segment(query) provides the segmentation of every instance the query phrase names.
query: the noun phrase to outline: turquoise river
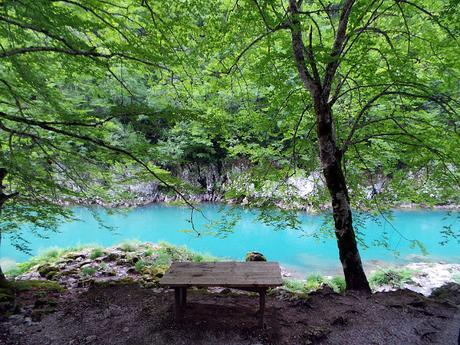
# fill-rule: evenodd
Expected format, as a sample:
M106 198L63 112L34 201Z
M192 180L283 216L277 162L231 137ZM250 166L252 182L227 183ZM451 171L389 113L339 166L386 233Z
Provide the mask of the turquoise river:
M336 243L333 238L317 238L311 235L319 230L324 218L318 215L300 214L302 230L278 230L255 221L255 210L238 209L240 218L233 230L226 238L218 238L214 236L199 236L183 231L190 228L190 209L158 204L109 214L101 208L95 210L105 225L114 226L112 230L99 227L88 208L75 208L75 214L81 220L62 224L57 232L47 232L47 238L39 238L26 228L22 231L26 240L28 240L33 254L37 254L51 247L65 247L83 244L96 244L108 246L127 240L136 240L154 242L164 241L177 245L184 245L193 250L240 261L248 251L259 251L266 255L270 261L278 261L287 268L299 274L315 272L329 274L338 273L339 265ZM360 230L364 235L369 248L361 248L362 259L368 268L382 263L401 264L424 261L439 261L460 263L460 245L454 238L444 245L440 245L442 228L451 224L454 230L459 227L458 212L449 215L448 211L432 210L399 210L393 212L393 219L389 222L381 218L377 221L364 220L359 223ZM26 261L29 255L16 250L6 236L0 247L0 258L3 265ZM221 216L219 206L203 204L201 208L208 219L217 219ZM425 246L428 252L425 256L419 248L412 247L408 239L419 239ZM387 236L391 250L374 244L383 236ZM206 221L199 215L195 215L195 222L197 229L201 229Z

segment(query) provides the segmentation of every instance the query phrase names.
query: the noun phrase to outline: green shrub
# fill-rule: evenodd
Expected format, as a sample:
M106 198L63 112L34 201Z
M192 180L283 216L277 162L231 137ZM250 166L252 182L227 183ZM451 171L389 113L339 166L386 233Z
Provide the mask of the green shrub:
M215 262L219 260L215 257L211 255L199 253L192 253L191 256L191 261L194 262Z
M50 248L42 254L41 255L42 260L53 261L61 256L63 252L63 250L58 248Z
M149 248L145 250L144 255L147 256L152 256L154 252L153 249L154 248Z
M140 260L136 262L134 267L135 267L136 272L141 272L147 265L145 261L144 260Z
M305 282L300 280L283 280L283 286L288 290L292 292L298 292L296 293L303 292L305 289Z
M92 249L90 255L89 254L90 259L94 259L93 260L104 255L105 253L103 249L99 247L97 247Z
M370 279L369 277L369 282L372 288L376 288L383 285L389 285L395 288L401 288L403 284L411 281L414 271L406 268L402 269L388 268L390 269L385 269L377 271L371 274Z
M335 292L340 293L344 292L346 288L346 283L344 278L340 276L335 276L326 283L335 291Z
M308 292L317 290L326 282L324 277L322 275L318 274L312 274L308 276L305 284L305 290Z

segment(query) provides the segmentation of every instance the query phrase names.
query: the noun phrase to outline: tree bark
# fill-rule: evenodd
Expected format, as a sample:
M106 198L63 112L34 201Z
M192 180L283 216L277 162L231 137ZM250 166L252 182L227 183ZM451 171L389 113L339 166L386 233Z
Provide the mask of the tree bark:
M337 147L336 138L336 134L332 114L332 110L328 104L322 99L321 94L315 94L314 99L315 110L317 121L317 136L319 141L320 157L323 172L328 190L331 196L332 204L332 209L335 227L335 233L339 251L339 255L345 277L347 290L357 290L371 292L370 287L364 271L357 244L355 233L353 227L352 214L346 179L342 167L342 151Z

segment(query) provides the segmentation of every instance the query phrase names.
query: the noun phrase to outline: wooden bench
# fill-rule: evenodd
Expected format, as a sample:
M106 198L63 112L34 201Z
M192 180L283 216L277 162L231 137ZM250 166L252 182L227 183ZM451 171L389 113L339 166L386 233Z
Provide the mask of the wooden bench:
M182 312L186 306L187 287L221 287L234 288L249 291L258 292L260 297L259 324L263 328L263 323L265 304L265 297L267 289L272 287L281 286L282 282L281 272L279 264L275 262L226 262L206 263L174 262L164 276L160 281L160 285L175 289L175 300L174 311L176 319L180 318Z

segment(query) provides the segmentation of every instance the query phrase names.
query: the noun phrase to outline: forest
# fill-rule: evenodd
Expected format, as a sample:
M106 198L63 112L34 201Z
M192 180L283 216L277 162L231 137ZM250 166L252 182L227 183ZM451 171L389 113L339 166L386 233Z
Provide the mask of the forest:
M0 343L11 344L121 344L168 343L164 318L169 316L169 292L157 285L172 263L182 261L198 263L243 258L247 251L281 264L284 286L268 291L266 328L237 330L241 311L217 311L196 307L207 298L198 292L191 294L192 312L175 328L174 344L222 344L286 344L457 343L460 293L460 131L460 9L457 0L184 0L171 2L147 0L0 0L0 316ZM110 337L73 320L74 334L60 335L61 298L74 289L84 297L68 313L86 313L78 307L87 302L95 325L99 306L91 304L93 298L117 304L133 283L133 300L148 300L159 314L147 314L134 332L135 319L122 322L108 316ZM20 336L16 320L23 320L40 330L52 334L47 338ZM334 318L327 327L307 318L305 308L315 308ZM340 306L356 299L361 311L351 318ZM46 300L38 318L33 317L41 293L51 296L53 306ZM398 305L407 313L399 316L399 326L389 324L397 311L389 305ZM234 304L257 303L247 295L235 297ZM368 335L388 326L389 338L379 333L374 343ZM109 275L121 279L122 284L94 284L115 280L95 278ZM146 327L149 316L157 328L152 334ZM289 323L302 322L302 331L289 329ZM16 307L39 298L32 309ZM135 316L132 304L118 307ZM278 315L269 309L270 301L277 305ZM316 243L298 238L305 233ZM368 303L387 306L378 311ZM406 295L388 291L402 288Z

